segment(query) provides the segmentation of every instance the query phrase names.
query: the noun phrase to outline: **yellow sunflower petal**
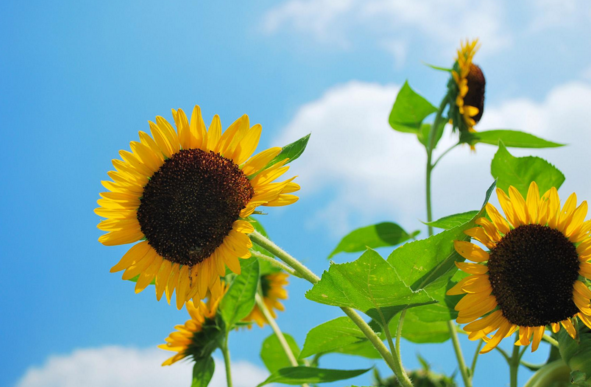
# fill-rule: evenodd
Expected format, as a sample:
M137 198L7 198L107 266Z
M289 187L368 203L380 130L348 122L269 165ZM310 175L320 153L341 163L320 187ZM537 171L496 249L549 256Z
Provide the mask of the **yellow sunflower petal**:
M473 274L484 274L488 272L488 267L485 265L473 264L462 262L455 262L455 264L458 268L466 273Z
M496 245L495 244L489 237L481 227L475 227L464 231L465 234L480 242L484 245L490 249L494 247Z
M217 152L218 150L219 140L220 142L222 128L220 118L218 115L214 115L207 134L207 150Z
M513 207L511 200L507 194L501 189L497 188L496 190L498 199L507 219L513 227L517 227L522 224L516 214Z
M499 328L495 334L492 338L484 347L480 352L482 354L488 353L495 348L506 335L512 327L511 323L506 320L504 320Z
M528 214L526 210L526 203L523 197L519 191L515 187L511 186L509 188L509 196L514 209L515 213L521 224L529 224L529 218Z
M136 284L135 291L137 293L139 293L145 289L152 281L155 277L159 270L163 262L163 258L157 255L153 261L140 275Z
M483 250L479 247L469 242L461 241L454 241L454 247L457 252L463 257L471 261L481 263L479 262L484 262L489 260L489 253Z
M535 181L532 181L530 184L526 200L526 207L528 215L529 221L534 224L538 222L538 215L540 204L540 196L539 189Z
M536 351L542 339L544 333L545 327L543 326L539 326L541 327L536 327L530 328L533 330L532 351L532 353Z
M140 261L152 248L151 247L146 240L131 247L125 254L117 264L110 269L110 272L113 273L126 269Z
M191 143L190 147L193 149L211 150L208 143L208 134L206 130L205 123L202 117L200 106L196 105L192 112L190 123ZM217 121L219 124L219 116L216 115ZM221 132L221 123L219 126Z
M256 155L246 162L242 168L242 172L247 176L250 176L258 172L263 168L271 161L281 152L282 148L278 147L273 147L275 148L270 148Z
M567 320L561 321L561 324L565 329L570 336L574 339L576 339L577 335L577 331L576 330L569 319L565 319Z
M510 227L506 219L502 217L496 208L490 203L486 203L486 209L487 213L491 219L495 226L502 234L506 234L510 231Z

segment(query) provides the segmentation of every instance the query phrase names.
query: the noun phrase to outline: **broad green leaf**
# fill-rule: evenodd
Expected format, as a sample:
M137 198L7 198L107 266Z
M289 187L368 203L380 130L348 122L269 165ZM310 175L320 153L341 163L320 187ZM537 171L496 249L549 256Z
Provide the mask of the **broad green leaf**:
M464 234L464 231L474 226L476 217L483 213L485 205L488 201L495 186L494 182L487 191L483 207L477 215L469 221L453 229L447 230L423 240L407 243L392 252L387 260L397 272L410 286L414 290L426 289L430 291L437 289L447 284L449 280L457 270L454 262L465 260L454 250L453 240L468 240L468 236Z
M330 258L341 252L355 252L364 251L368 248L374 248L392 246L402 243L418 235L420 231L415 231L410 234L395 223L389 222L384 222L359 228L351 232L342 239L333 251L328 258Z
M262 345L260 355L263 362L271 374L283 368L290 367L291 364L278 338L274 333L265 339ZM297 359L299 357L300 351L298 346L294 338L288 334L284 333L283 334L292 352Z
M428 138L432 125L433 124L425 123L421 125L421 129L417 133L417 137L419 141L426 147L428 146ZM434 140L433 149L435 149L443 134L445 127L446 123L442 120L437 131L436 131Z
M424 98L417 93L409 86L408 82L405 82L398 94L395 101L389 117L390 126L397 131L416 134L419 130L424 119L431 114L436 112L437 108Z
M531 134L519 131L509 130L490 130L488 131L484 131L465 133L464 136L468 143L472 144L481 143L497 146L501 141L506 147L527 148L548 148L565 146L562 144L545 140Z
M269 376L264 382L260 383L257 387L260 387L272 383L281 383L291 385L300 385L304 383L322 383L331 382L348 379L364 374L371 369L345 370L323 369L300 366L298 367L290 367L281 369Z
M271 167L273 165L285 159L289 159L286 164L288 164L299 158L304 151L306 147L311 134L309 134L296 141L283 147L281 152L271 161L269 163L265 168Z
M515 157L511 155L503 144L501 143L491 163L491 173L493 177L497 179L497 186L507 192L510 185L518 189L521 194L526 197L529 186L532 181L536 181L541 193L544 193L552 187L560 188L565 179L564 175L555 167L544 159L532 156L522 157Z
M586 382L591 382L591 330L585 326L580 322L578 322L578 336L576 340L571 338L563 328L558 332L557 337L559 344L559 348L562 359L567 363L571 370L586 374Z
M207 387L209 384L213 376L215 368L215 364L214 359L210 356L202 359L196 360L193 369L192 382L191 387Z
M329 269L323 273L321 280L306 293L306 297L310 300L329 305L354 308L365 313L381 322L386 322L400 310L405 308L435 302L423 291L413 291L404 283L394 268L377 253L373 250L369 249L355 261L342 264L332 264Z
M305 358L312 355L327 353L343 353L356 355L373 358L381 358L379 354L367 339L361 330L347 317L340 317L324 323L314 328L308 332L300 358ZM373 351L367 349L367 343Z
M460 213L451 215L444 217L432 222L426 222L423 224L430 226L447 230L457 227L469 221L478 214L478 211L467 211L469 212Z
M223 298L220 306L221 314L228 328L231 329L233 325L241 320L249 314L253 308L255 303L255 295L258 287L259 277L259 264L257 259L240 259L241 270L241 274L236 276L226 294Z
M433 322L426 322L417 315L413 313L417 308L407 310L402 328L402 337L414 343L439 343L447 341L450 337L447 322L443 321ZM400 318L400 314L390 321L389 328L392 333L397 331Z

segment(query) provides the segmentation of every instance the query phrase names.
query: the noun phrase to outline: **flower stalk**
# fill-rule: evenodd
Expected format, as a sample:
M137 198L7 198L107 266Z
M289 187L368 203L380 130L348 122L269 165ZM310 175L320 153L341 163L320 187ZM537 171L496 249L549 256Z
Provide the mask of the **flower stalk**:
M443 113L450 101L450 95L448 92L443 99L436 114L436 116L429 132L426 150L427 154L426 177L426 196L427 222L433 222L432 210L431 189L431 178L432 172L435 166L441 159L445 155L455 147L455 145L445 152L433 164L433 153L437 131L441 123L443 117ZM452 321L448 321L447 323L460 371L465 387L472 387L471 377L468 372L468 369L464 360L455 326ZM433 227L428 225L428 235L433 236ZM402 324L404 315L401 315L400 324Z
M231 369L231 362L229 349L228 344L228 333L226 333L226 337L220 349L221 349L223 355L225 367L226 379L227 383L227 387L231 387L233 386L232 382Z

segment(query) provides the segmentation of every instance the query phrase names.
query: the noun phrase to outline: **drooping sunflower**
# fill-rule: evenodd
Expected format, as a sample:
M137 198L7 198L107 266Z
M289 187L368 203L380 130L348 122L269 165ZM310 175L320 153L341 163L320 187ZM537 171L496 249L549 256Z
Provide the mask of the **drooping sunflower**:
M220 277L225 275L227 267L236 274L240 273L239 258L249 258L252 244L248 236L254 229L247 219L258 206L282 206L294 203L299 197L290 194L300 189L291 179L281 182L273 182L288 170L287 159L273 164L273 160L281 151L280 147L271 148L251 157L257 146L261 133L261 125L250 126L248 115L244 115L233 123L223 134L219 117L215 115L208 131L202 118L200 107L195 106L190 121L181 109L172 111L177 130L162 117L156 117L156 123L150 122L151 135L139 131L140 142L131 142L131 152L120 150L121 160L112 160L116 170L108 173L112 180L101 182L110 191L102 193L95 212L106 219L99 223L98 228L108 232L98 239L105 245L119 245L137 242L110 271L115 272L124 270L123 279L127 280L139 276L135 289L137 294L143 290L155 279L157 300L165 293L169 302L176 289L176 306L181 309L186 300L202 300L210 290L216 296L221 292Z
M475 132L474 127L480 120L483 114L484 108L485 86L485 78L481 68L473 63L473 58L480 47L478 43L478 38L472 41L466 40L457 52L457 56L452 75L455 82L456 96L455 103L455 107L452 111L452 120L456 120L456 126L462 131Z
M288 298L287 291L284 287L288 284L288 274L280 272L276 273L266 274L261 276L261 287L263 302L273 318L277 317L275 310L284 311L284 307L279 300L285 300ZM259 327L263 327L267 322L267 320L258 306L256 304L250 314L241 321L246 322L255 322Z
M576 318L591 328L591 293L586 282L591 278L591 220L584 221L589 207L584 200L578 207L576 194L572 194L560 209L560 201L556 188L552 188L540 197L538 186L532 181L525 200L515 187L509 187L509 195L497 188L498 199L505 214L504 218L491 203L485 205L490 220L481 216L476 222L478 227L466 230L466 234L486 246L489 252L470 242L454 241L455 249L461 256L475 263L456 263L457 267L470 275L460 281L448 291L448 295L464 295L455 308L459 312L457 323L467 324L463 329L468 333L471 340L484 339L487 343L480 353L489 352L497 346L503 338L508 337L518 330L518 345L532 345L532 352L537 349L547 325L556 334L562 326L574 339L576 332L572 318ZM496 330L491 339L487 336Z
M222 284L220 295L216 297L211 295L206 304L201 300L195 303L191 301L186 302L187 310L191 318L182 325L175 326L176 331L172 333L165 339L166 343L158 346L161 349L178 353L163 362L162 366L172 365L174 363L187 357L192 357L195 361L211 355L218 345L218 339L223 335L223 331L219 327L217 319L217 310L220 302L228 287Z

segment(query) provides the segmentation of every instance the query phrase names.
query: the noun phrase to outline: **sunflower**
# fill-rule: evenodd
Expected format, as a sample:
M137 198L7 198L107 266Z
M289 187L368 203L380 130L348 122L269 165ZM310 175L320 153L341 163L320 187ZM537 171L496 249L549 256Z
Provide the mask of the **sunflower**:
M273 182L288 170L287 159L275 163L271 162L281 151L280 147L271 148L251 157L257 146L261 133L261 125L250 126L248 116L244 115L233 123L223 134L219 117L215 115L207 131L199 107L195 106L190 121L182 110L172 111L177 130L162 117L156 117L156 123L150 122L151 135L139 131L140 142L131 142L131 152L120 150L121 160L112 160L116 171L109 171L112 181L102 181L103 185L109 192L102 193L95 212L106 219L99 223L98 228L108 232L99 238L100 243L111 246L137 242L110 271L114 272L125 270L123 280L137 278L136 293L142 292L154 279L157 300L165 293L169 302L176 289L176 306L181 309L184 303L192 298L203 299L209 290L216 296L221 292L220 277L226 275L226 266L237 275L241 272L238 258L249 258L252 243L247 235L255 230L247 217L254 213L257 206L282 206L294 203L299 198L290 194L300 189L291 179L283 182Z
M288 274L279 272L261 276L261 289L264 303L267 309L273 318L277 317L274 308L280 311L284 311L284 307L279 300L286 300L288 297L284 286L288 284ZM267 320L258 306L256 304L249 315L243 319L243 322L255 322L259 327L263 327Z
M216 320L218 306L228 287L222 284L220 296L216 297L212 295L206 303L199 301L196 305L191 301L186 302L187 310L191 318L182 325L175 326L176 331L172 333L165 339L166 343L158 346L160 348L168 351L177 352L177 354L163 362L162 366L171 365L176 362L187 357L192 357L195 361L210 356L212 352L216 349L218 339L223 333Z
M538 186L532 181L525 200L517 189L511 186L508 195L501 189L497 189L498 198L505 215L505 219L490 202L486 207L488 218L482 216L476 220L477 226L464 232L488 248L488 252L474 244L462 241L454 241L455 249L462 257L476 263L456 262L457 267L470 275L460 281L448 291L448 295L466 294L454 308L459 312L457 322L461 324L468 323L463 329L469 333L470 340L483 339L488 342L480 353L489 352L497 346L503 338L508 337L518 330L518 345L532 345L532 352L537 349L547 325L555 334L563 327L573 339L577 334L572 320L577 317L584 324L591 327L591 293L586 282L591 276L591 220L584 221L588 208L586 200L577 207L576 194L572 194L561 209L559 197L556 188L552 188L540 197ZM491 339L486 336L495 332Z
M461 131L475 132L474 127L480 120L483 114L484 106L485 84L485 79L482 71L479 66L473 64L473 58L480 47L477 39L471 42L467 40L466 42L461 44L452 75L455 82L456 95L455 104L457 109L456 118L460 118L457 123Z

